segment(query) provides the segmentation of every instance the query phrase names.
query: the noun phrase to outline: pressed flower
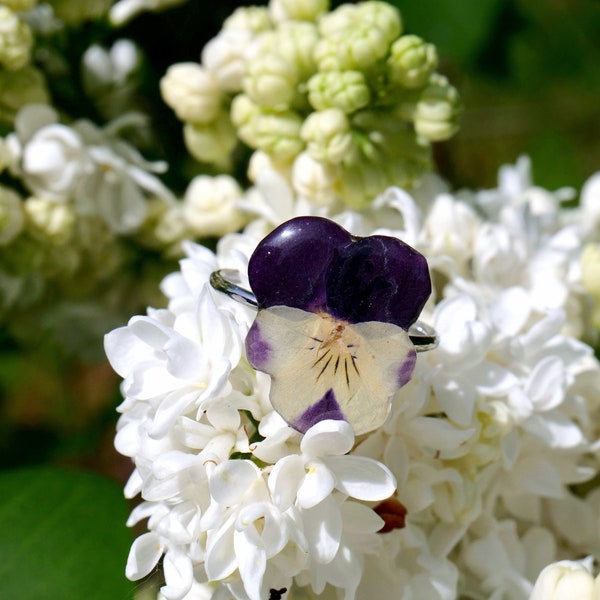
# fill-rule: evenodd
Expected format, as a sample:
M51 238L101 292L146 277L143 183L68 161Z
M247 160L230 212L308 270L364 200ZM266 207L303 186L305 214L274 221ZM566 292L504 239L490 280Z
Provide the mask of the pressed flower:
M271 375L271 401L275 409L295 428L303 432L322 419L347 420L357 435L379 427L387 418L393 393L409 381L416 359L416 352L407 332L408 327L415 322L432 289L426 259L415 250L397 239L384 236L354 237L334 222L318 217L298 217L283 224L266 237L257 247L249 262L249 281L258 303L259 313L246 339L247 357L252 366ZM305 392L298 398L297 389Z

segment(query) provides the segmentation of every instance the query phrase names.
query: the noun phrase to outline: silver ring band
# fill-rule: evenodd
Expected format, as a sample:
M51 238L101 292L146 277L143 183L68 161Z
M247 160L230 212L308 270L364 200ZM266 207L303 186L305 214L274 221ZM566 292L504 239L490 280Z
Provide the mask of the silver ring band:
M257 309L258 304L254 295L252 292L239 286L240 280L239 274L236 270L230 269L221 269L212 272L209 279L210 285L216 290L229 296L238 302L252 308ZM430 326L420 321L418 321L411 325L408 331L409 336L417 352L422 352L434 349L438 344L438 338L434 329Z

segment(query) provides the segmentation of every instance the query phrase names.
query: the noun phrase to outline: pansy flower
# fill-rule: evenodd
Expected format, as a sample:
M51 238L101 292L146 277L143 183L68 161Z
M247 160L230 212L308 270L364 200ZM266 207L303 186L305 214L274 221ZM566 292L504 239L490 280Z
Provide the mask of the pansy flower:
M407 330L416 320L431 292L431 283L426 260L420 253L398 239L380 235L356 238L334 222L320 217L298 217L283 223L259 243L249 262L249 282L258 304L258 314L246 338L247 359L253 367L271 376L270 400L275 410L295 429L304 433L317 422L326 419L346 420L357 435L371 431L382 425L388 415L394 393L410 380L416 360L416 352Z

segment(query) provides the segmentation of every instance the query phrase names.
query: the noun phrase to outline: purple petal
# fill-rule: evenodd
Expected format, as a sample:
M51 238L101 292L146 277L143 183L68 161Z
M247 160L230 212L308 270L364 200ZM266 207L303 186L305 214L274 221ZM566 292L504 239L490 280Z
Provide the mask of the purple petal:
M339 248L350 244L352 239L349 233L335 223L327 219L318 217L298 217L282 224L261 241L249 261L248 273L250 285L260 308L282 305L312 312L324 310L326 300L325 275Z
M417 356L415 350L411 350L407 355L405 360L401 364L397 371L397 382L398 388L402 387L407 384L410 380L416 363Z
M329 314L353 323L372 321L392 323L406 330L418 317L431 292L431 283L427 262L423 256L411 247L395 238L379 235L356 239L352 244L338 247L338 251L326 276L327 305L326 309Z
M270 345L261 335L260 327L257 320L255 320L247 335L245 342L246 346L246 354L248 361L253 368L264 371L267 366L272 353L272 349Z
M321 399L307 409L292 425L296 430L304 433L317 422L329 419L334 420L345 420L343 413L335 397L333 389L329 389Z

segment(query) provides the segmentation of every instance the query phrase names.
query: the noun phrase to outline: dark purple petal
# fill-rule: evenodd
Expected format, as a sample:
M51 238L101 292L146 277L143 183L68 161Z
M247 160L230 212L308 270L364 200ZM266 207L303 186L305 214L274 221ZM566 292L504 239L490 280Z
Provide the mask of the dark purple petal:
M377 235L363 238L355 238L352 244L338 247L337 253L326 276L326 284L327 298L326 309L329 314L353 323L371 321L376 321L392 323L406 330L417 319L431 292L431 283L427 262L423 256L411 247L395 238Z
M282 305L312 312L316 312L324 309L326 296L324 275L340 246L348 245L352 239L349 233L332 221L318 217L298 217L282 224L262 240L251 257L249 263L248 272L250 285L260 308Z
M320 421L329 419L336 420L345 420L343 413L335 397L333 389L329 389L322 398L310 407L291 424L294 429L304 433L313 425Z
M260 242L250 260L248 271L250 284L260 308L282 305L312 312L325 312L339 319L354 323L373 321L392 323L406 330L418 317L431 292L431 282L426 260L420 253L396 238L378 235L362 238L354 237L334 222L320 217L298 217L281 225Z
M267 366L270 357L272 352L272 349L268 342L261 336L260 328L257 320L255 320L246 337L245 343L246 347L246 354L248 361L253 368L260 370L264 370Z

